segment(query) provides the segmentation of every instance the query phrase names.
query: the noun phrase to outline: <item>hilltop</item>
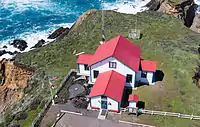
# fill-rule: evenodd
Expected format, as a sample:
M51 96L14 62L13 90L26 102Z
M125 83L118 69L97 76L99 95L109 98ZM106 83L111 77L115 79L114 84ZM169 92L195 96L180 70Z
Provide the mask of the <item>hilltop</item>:
M198 46L200 43L200 36L183 25L182 21L171 16L156 12L145 12L134 15L122 14L111 11L105 11L105 29L106 41L120 34L128 38L128 34L130 30L135 28L136 20L137 17L137 28L141 30L141 40L128 39L142 48L142 56L143 58L157 61L158 69L164 71L164 81L158 84L159 87L141 87L135 92L145 104L145 108L149 109L170 111L191 114L200 115L200 99L199 97L200 91L192 81L199 58L198 50ZM40 72L42 76L47 75L52 75L57 77L58 79L56 83L58 85L71 68L76 68L76 61L77 57L73 54L74 52L78 53L83 51L89 53L93 53L101 40L101 11L93 11L92 14L88 13L71 28L70 32L61 39L55 41L45 46L26 53L21 53L16 56L16 61L23 64L37 68ZM169 117L141 116L140 120L145 123L148 123L164 127L185 126L200 126L199 122L175 118ZM31 84L33 86L31 91L26 94L36 97L40 96L41 100L43 101L45 97L49 95L46 89L48 86L41 87L41 81L37 79L37 82L29 83L27 87ZM30 124L36 114L40 109L40 107L31 111L27 110L29 115L27 119L20 121L22 124L26 123Z

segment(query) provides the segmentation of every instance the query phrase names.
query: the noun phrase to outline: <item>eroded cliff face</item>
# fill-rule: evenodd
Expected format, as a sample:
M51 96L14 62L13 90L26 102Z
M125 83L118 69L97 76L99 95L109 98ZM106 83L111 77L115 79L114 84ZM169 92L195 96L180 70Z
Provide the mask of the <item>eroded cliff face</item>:
M196 10L197 6L194 2L194 0L182 0L184 1L179 4L175 5L170 4L168 0L153 0L150 2L154 1L154 3L159 3L157 6L153 7L157 9L153 11L156 11L166 13L170 15L172 15L183 20L184 21L184 25L194 31L198 33L200 33L200 14L196 13ZM153 3L152 5L154 5Z
M0 113L6 109L10 106L17 103L23 96L24 95L23 90L27 85L28 80L29 78L33 73L33 69L32 69L16 63L12 61L5 60L1 60L3 61L0 61Z
M196 14L191 27L192 30L197 32L200 33L200 13L198 13Z

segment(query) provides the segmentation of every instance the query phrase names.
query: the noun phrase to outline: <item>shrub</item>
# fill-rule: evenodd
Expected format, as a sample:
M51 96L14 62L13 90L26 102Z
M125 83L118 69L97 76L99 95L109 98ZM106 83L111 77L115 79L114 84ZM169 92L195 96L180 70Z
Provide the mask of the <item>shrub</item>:
M14 119L18 121L19 120L23 120L27 118L28 116L29 115L25 112L19 112L15 115Z

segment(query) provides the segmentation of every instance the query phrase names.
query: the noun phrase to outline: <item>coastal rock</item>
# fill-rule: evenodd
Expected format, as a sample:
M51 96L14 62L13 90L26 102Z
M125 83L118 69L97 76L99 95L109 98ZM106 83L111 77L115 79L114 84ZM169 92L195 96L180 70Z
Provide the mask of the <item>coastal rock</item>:
M45 40L41 39L42 40L39 40L37 44L31 48L37 48L41 47L46 43Z
M149 8L149 10L156 11L160 8L161 4L166 0L152 0L145 6Z
M8 48L5 44L3 47L4 48Z
M184 25L188 27L191 27L193 23L195 17L196 11L197 6L194 4L193 4L190 6L189 7L186 12L186 15L184 21Z
M13 45L16 49L17 47L20 51L24 51L28 46L26 41L22 40L15 40L9 45Z
M11 52L12 51L0 50L0 56L4 55L5 54L14 55L18 53L17 51Z
M59 28L52 33L48 38L49 39L54 39L58 38L61 34L66 33L66 35L69 31L69 28L65 28L61 27Z
M0 56L1 56L7 53L5 50L0 50Z
M200 33L200 14L197 13L195 16L191 27L190 27L192 30L197 32Z

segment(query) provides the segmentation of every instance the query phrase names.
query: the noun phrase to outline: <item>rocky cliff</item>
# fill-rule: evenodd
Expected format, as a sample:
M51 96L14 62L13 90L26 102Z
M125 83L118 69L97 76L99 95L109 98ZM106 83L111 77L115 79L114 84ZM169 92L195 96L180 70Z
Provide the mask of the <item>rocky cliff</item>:
M173 5L170 1L166 0L151 0L151 2L147 5L150 9L151 10L160 12L169 14L181 19L184 21L184 25L194 31L198 33L200 33L200 20L199 16L200 14L196 13L196 10L197 6L194 2L194 0L183 0L181 3Z
M191 28L192 30L197 32L200 33L200 14L197 13L194 18Z
M26 67L15 62L13 61L4 60L0 61L0 99L0 112L1 112L5 110L10 106L17 103L23 96L24 95L23 90L27 85L28 80L29 78L32 74L34 70L30 68Z

